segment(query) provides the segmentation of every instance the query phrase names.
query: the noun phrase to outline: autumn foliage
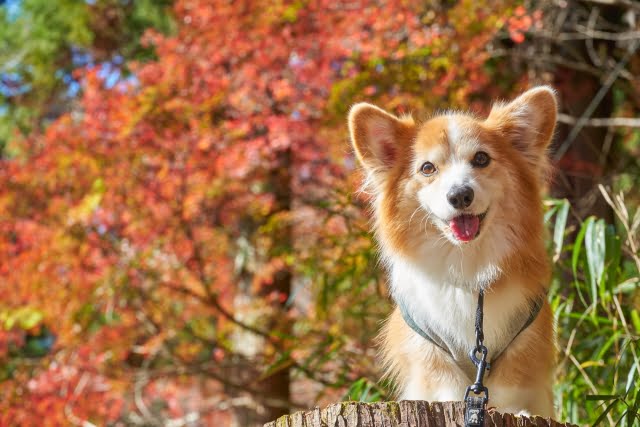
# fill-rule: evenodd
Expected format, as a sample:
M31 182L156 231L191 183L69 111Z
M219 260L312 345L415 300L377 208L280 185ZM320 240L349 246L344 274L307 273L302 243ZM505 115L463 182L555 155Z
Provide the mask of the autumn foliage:
M173 7L177 33L167 36L147 30L142 43L156 52L157 60L126 64L130 72L113 85L106 85L99 66L79 68L74 72L83 89L79 105L45 129L10 144L12 156L0 160L0 380L0 425L138 424L196 419L219 426L231 422L235 408L279 408L280 413L340 399L354 382L378 379L372 340L389 306L367 225L366 194L353 195L361 183L347 148L344 113L354 101L368 99L400 113L449 107L486 111L490 98L503 97L527 84L526 74L498 84L493 77L506 65L492 64L486 46L500 33L512 44L523 43L526 31L540 25L543 12L496 2L463 0L451 6L416 2L302 2L178 0ZM284 371L291 377L294 392L283 401L268 402L259 384Z

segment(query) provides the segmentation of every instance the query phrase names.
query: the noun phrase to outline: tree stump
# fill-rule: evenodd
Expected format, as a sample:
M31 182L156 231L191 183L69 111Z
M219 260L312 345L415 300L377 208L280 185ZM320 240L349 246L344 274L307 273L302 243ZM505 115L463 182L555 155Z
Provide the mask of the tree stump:
M348 402L333 404L323 409L318 408L305 412L298 412L291 415L286 415L264 425L264 427L441 427L464 426L464 402L441 402L431 403L423 401L392 401L376 403ZM489 410L485 418L485 427L576 427L568 423L560 423L549 418L535 417L521 417Z

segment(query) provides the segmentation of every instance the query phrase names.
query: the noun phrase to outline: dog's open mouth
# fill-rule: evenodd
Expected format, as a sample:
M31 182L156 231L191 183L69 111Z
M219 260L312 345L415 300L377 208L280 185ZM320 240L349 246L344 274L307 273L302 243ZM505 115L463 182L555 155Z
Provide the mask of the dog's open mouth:
M452 218L449 222L449 226L454 237L458 240L464 242L468 242L473 240L479 235L482 222L486 216L487 212L479 215L469 214L465 214Z

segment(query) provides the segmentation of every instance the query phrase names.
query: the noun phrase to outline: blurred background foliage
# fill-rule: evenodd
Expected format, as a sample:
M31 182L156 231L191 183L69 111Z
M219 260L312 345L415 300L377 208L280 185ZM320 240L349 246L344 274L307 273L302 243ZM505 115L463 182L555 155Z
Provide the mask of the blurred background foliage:
M170 0L143 0L129 1L113 0L91 1L61 0L3 0L0 9L0 147L5 146L8 140L19 135L25 137L35 131L39 131L71 108L81 91L81 81L72 73L76 68L100 66L107 86L129 75L128 62L154 59L153 49L142 42L142 36L146 29L153 28L164 33L170 33L174 26Z
M639 30L640 3L626 0L482 1L241 1L7 0L0 2L0 348L0 425L59 425L259 425L283 413L344 399L375 400L390 398L390 384L379 383L374 336L390 305L369 230L366 193L357 192L362 178L348 149L344 115L352 103L367 99L397 113L428 114L448 107L486 114L493 99L506 99L537 83L556 87L562 108L551 154L556 168L550 180L547 216L549 249L555 272L550 296L560 336L556 396L558 419L580 424L637 425L640 408L638 342L640 323L638 204L640 137Z

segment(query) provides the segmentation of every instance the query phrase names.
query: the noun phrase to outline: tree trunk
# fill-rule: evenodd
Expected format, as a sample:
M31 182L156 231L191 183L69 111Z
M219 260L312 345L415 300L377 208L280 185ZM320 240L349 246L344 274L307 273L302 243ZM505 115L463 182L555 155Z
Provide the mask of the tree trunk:
M294 414L281 417L277 420L268 423L263 427L431 427L464 426L464 407L463 402L441 402L431 403L423 401L377 402L376 403L344 402L331 405L323 409L318 408L307 412L298 412ZM574 427L568 423L560 423L549 418L533 417L520 417L510 414L503 414L493 411L488 411L485 420L485 427L515 427L519 426L556 427Z
M273 210L258 222L253 218L249 218L244 227L244 245L251 259L239 274L240 291L236 297L235 315L241 320L262 330L276 330L282 335L289 335L291 326L286 316L286 304L291 292L292 273L287 265L273 272L271 284L256 290L253 285L254 275L259 272L273 255L273 248L263 248L258 245L256 236L259 228L265 224L271 216L285 214L291 210L292 206L291 170L292 166L291 149L278 152L277 165L266 179L266 183L274 197ZM228 390L236 397L248 397L250 403L234 408L234 427L251 427L258 426L289 411L290 393L290 373L288 367L276 370L266 377L255 360L264 354L274 351L270 342L250 331L239 328L234 337L235 350L246 358L246 364L240 366L230 376L248 378L252 392L248 394L243 390ZM279 247L291 249L293 245L290 225L287 223L278 229L274 239ZM279 294L283 299L272 303L270 310L265 310L265 297L274 292Z

